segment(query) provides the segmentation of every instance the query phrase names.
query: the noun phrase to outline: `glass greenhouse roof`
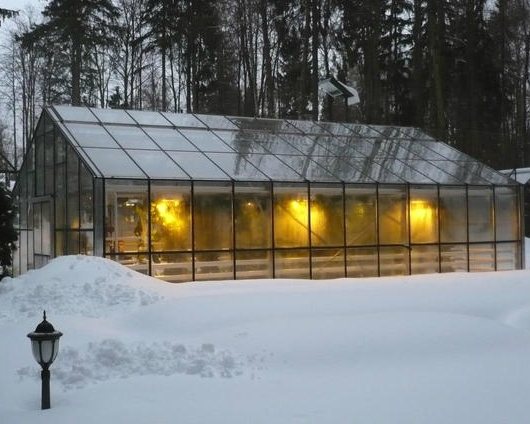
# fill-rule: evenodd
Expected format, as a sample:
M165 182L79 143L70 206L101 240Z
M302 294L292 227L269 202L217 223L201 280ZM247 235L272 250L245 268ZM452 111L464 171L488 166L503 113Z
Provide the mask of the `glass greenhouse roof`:
M96 176L107 178L171 179L186 180L291 181L366 183L514 184L513 180L443 143L437 141L416 128L256 118L101 109L83 107L53 106L48 109L53 120Z

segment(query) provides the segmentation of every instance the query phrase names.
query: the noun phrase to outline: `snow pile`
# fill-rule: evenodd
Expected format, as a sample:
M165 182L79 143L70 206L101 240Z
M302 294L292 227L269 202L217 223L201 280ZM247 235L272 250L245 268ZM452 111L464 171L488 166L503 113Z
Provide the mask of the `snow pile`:
M227 351L216 351L214 344L204 344L199 348L190 348L178 343L156 342L149 345L142 343L127 344L116 339L105 339L100 341L90 343L78 349L68 346L61 351L61 360L54 368L54 379L63 385L64 390L69 390L73 388L81 388L88 384L100 382L111 379L122 379L134 376L159 375L168 376L175 374L197 375L201 377L216 377L229 378L241 375L243 371L243 366L255 362L255 358L236 358ZM30 377L38 381L38 376L33 367L24 367L16 371L21 378ZM256 369L260 368L258 363Z
M154 285L160 282L128 269L113 261L100 258L79 255L75 256L64 256L53 260L41 269L29 272L15 279L6 278L0 282L0 294L6 306L0 309L0 319L17 319L21 316L34 317L42 314L42 309L52 310L56 313L76 314L87 317L99 317L116 310L122 310L129 307L150 305L161 300L162 296L154 289Z

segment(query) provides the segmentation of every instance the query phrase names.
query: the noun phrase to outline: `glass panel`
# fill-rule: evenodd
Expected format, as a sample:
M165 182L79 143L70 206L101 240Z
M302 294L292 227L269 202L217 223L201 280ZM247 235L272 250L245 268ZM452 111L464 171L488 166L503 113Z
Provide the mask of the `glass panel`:
M147 183L136 181L124 181L122 182L107 182L105 189L106 193L105 218L106 240L106 252L115 253L147 251L147 234L148 230L147 221Z
M301 133L296 128L288 123L284 120L276 119L266 119L260 118L260 119L245 117L230 117L230 120L243 130L256 130L270 132L283 133L288 132L297 133Z
M350 129L343 125L339 123L325 122L319 121L319 125L327 131L335 135L341 136L345 136L350 135L352 131Z
M40 253L44 255L52 255L51 248L53 244L51 228L52 223L51 220L51 203L48 201L41 203L42 220L41 224L42 226L42 233L41 238L42 242L41 249Z
M379 223L379 240L380 244L400 244L404 245L408 244L407 219L407 195L405 187L387 187L381 186L379 190L379 207L378 211Z
M468 190L469 238L470 242L479 241L494 241L493 213L493 196L492 189L490 188L469 187Z
M254 131L215 131L213 132L235 151L243 155L260 154L265 154L269 153L268 146L272 138L277 136L269 133Z
M57 163L61 163L65 161L66 157L66 142L64 138L60 132L56 130L55 152L56 157L55 158L55 162Z
M75 140L83 147L119 148L117 144L103 127L99 125L87 124L79 124L69 123L64 125L70 131Z
M142 255L114 255L109 258L118 262L123 265L124 265L133 270L141 273L147 275L148 273L148 256L144 254Z
M473 244L469 246L469 262L470 272L495 271L495 245L492 243L485 243L481 244Z
M232 189L231 185L205 185L195 184L194 189L193 209L194 223L194 238L196 250L209 250L232 249Z
M328 279L345 277L344 249L314 249L312 252L312 279Z
M226 251L219 251L217 252L201 252L195 253L195 278L197 281L212 280L221 280L234 279L233 258L233 253Z
M272 226L271 203L271 195L269 185L252 185L235 184L235 197L234 201L236 249L255 248L268 248L272 247Z
M42 242L42 223L41 216L42 218L41 209L41 203L35 203L33 206L33 226L34 230L33 235L33 245L35 254L41 254Z
M80 225L79 208L79 160L76 154L72 148L68 145L67 152L67 228L78 229Z
M66 228L66 196L65 173L65 164L63 163L55 166L55 224L56 228Z
M411 168L419 172L424 176L437 183L444 184L455 184L460 183L460 179L453 176L446 172L440 167L438 167L436 161L414 160L405 160L402 162ZM411 178L410 182L415 182L415 180Z
M295 141L301 138L306 139L306 137L297 135L292 135L282 134L281 136L274 134L260 134L254 133L255 137L249 140L255 143L257 142L269 152L276 154L299 155L303 153L300 150L292 146L288 141L292 140Z
M64 231L56 231L55 234L55 256L61 256L65 254L66 252L66 242L65 235Z
M107 125L106 128L121 146L125 149L151 149L157 150L158 148L140 128L135 127L111 125Z
M497 251L497 270L500 271L512 270L521 269L520 257L521 257L520 247L520 243L499 243L496 245Z
M350 246L377 244L377 224L376 219L377 215L376 208L376 192L375 187L368 186L362 187L346 186L346 196L345 200L346 206L346 243Z
M274 238L276 247L304 247L308 246L309 238L309 228L308 224L309 216L307 193L307 186L303 185L291 186L284 186L274 185Z
M162 126L171 127L172 125L163 115L157 112L146 111L132 110L128 110L127 113L140 125L147 125Z
M88 172L83 164L80 164L80 214L81 228L86 229L93 228L93 187L92 176Z
M299 130L305 133L312 134L329 134L327 131L315 122L311 121L289 120L287 120L287 122L295 127Z
M116 149L107 149L85 148L84 150L94 162L96 166L102 173L106 177L118 177L145 178L146 176L130 158L126 155L124 151Z
M168 282L178 283L176 282L192 281L193 278L192 273L192 255L188 253L158 253L152 255L152 262L151 264L152 276Z
M519 218L519 211L517 189L516 187L495 187L495 212L496 234L496 240L515 240L520 239L518 222Z
M79 232L77 231L67 231L66 233L65 231L66 237L67 246L66 253L69 255L73 255L78 254L80 253L79 246Z
M231 148L217 137L216 134L210 131L202 130L180 130L181 133L196 146L199 151L210 152L234 152Z
M349 130L357 135L364 137L381 137L381 133L377 131L371 126L360 124L356 124L344 123L340 125L342 125L348 128Z
M377 248L349 248L347 251L347 277L370 277L378 275L378 261Z
M271 278L273 277L272 256L272 252L268 250L256 250L254 251L242 251L236 252L236 277L238 280L242 279Z
M291 155L282 155L278 158L285 162L305 179L311 181L338 181L338 178L333 175L324 168L312 160L307 156L297 155L299 156Z
M303 180L303 177L275 156L264 154L252 154L244 157L262 172L267 175L270 179L277 180L289 180L296 181Z
M234 179L239 180L268 180L268 177L261 172L249 162L240 155L235 153L205 153L208 157L220 167L223 171Z
M53 106L53 108L64 121L70 121L93 122L97 122L97 120L93 113L91 113L89 109L85 107L67 106Z
M467 272L468 268L468 255L467 246L462 244L457 244L453 245L440 245L441 255L441 272Z
M237 129L237 126L233 124L230 120L223 116L211 115L198 114L194 114L194 116L204 123L210 128L215 129Z
M304 154L310 155L311 157L320 156L327 156L332 155L331 149L327 148L329 143L332 143L333 137L328 135L321 135L309 137L296 135L284 135L283 137L293 146Z
M440 187L440 232L441 242L467 242L467 221L466 192L465 187Z
M35 139L35 159L36 187L36 195L39 196L44 194L44 152L45 148L44 143L44 137L39 137Z
M311 242L312 246L344 246L344 232L343 193L342 186L333 186L311 185L310 214Z
M310 274L309 251L305 249L295 249L293 250L276 250L274 254L275 256L275 278L309 278Z
M202 128L206 128L205 124L199 121L195 116L191 114L187 114L179 113L180 114L166 112L162 112L163 116L168 119L171 123L177 127L185 127Z
M128 152L132 158L145 173L152 179L161 178L184 179L190 179L185 172L180 168L162 151L146 150L136 150L130 149Z
M410 187L410 202L409 206L411 243L438 243L438 209L437 188L430 188Z
M439 273L439 251L438 246L412 246L411 251L411 274Z
M399 275L405 275L409 274L409 249L404 247L380 247L380 252L379 256L380 264L380 276Z
M182 184L157 182L151 184L151 233L152 251L158 251L191 250L191 186L188 184Z
M144 128L148 135L164 150L168 150L197 151L197 148L192 144L179 132L173 129L165 128Z
M93 255L94 253L93 242L93 231L89 230L91 231L80 231L80 254L89 255Z
M190 175L192 179L229 180L229 176L227 175L206 157L203 153L197 152L174 152L168 151L168 153L174 161Z
M131 117L124 110L120 109L107 109L91 108L91 110L97 117L100 121L104 123L123 124L129 124L134 125L135 123Z
M54 143L53 132L51 133L47 133L44 140L45 144L45 158L44 162L45 168L45 194L53 194L54 184L53 177L54 179L54 169L53 171L54 163Z

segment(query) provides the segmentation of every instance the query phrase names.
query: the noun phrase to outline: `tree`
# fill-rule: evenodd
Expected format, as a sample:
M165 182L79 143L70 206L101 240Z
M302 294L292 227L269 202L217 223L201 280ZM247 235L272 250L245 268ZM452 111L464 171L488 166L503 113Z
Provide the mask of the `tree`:
M11 193L5 188L4 184L0 183L0 268L0 280L8 274L8 269L12 264L12 253L16 248L15 243L17 240L17 233L14 227L15 214L15 210Z
M71 104L76 105L81 105L81 85L83 66L83 56L88 53L91 49L111 44L112 39L110 32L104 29L110 29L117 14L117 10L110 0L51 0L42 13L47 20L43 23L38 25L25 35L23 44L34 43L37 39L45 38L58 48L62 49L66 46L70 51L71 95Z

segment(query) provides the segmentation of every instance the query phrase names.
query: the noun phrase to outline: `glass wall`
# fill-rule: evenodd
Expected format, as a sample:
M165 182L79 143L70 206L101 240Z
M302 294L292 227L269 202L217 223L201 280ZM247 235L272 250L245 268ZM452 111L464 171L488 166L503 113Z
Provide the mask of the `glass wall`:
M106 180L105 191L106 255L138 270L171 282L198 280L268 278L316 278L361 277L463 271L485 271L499 269L518 269L521 265L520 216L518 212L519 196L517 187L501 187L410 185L361 185L242 182L198 182Z

